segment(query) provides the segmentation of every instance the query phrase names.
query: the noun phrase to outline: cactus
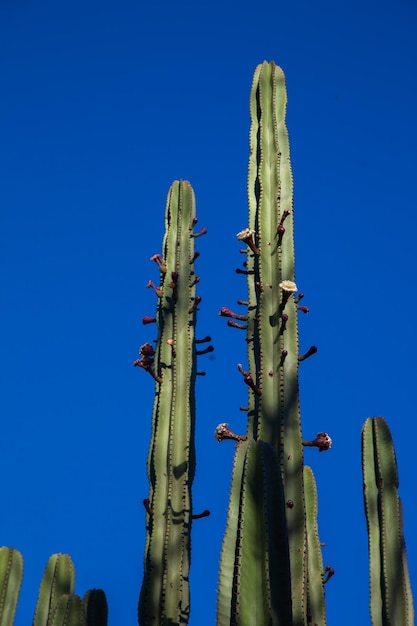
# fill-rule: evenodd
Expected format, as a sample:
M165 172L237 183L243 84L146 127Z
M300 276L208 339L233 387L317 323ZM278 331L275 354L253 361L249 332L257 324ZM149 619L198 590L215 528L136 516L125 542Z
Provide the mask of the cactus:
M165 233L162 249L164 254L152 256L160 271L160 286L149 281L148 286L155 290L158 300L156 318L143 318L145 325L154 319L158 327L156 350L148 343L140 349L141 358L133 364L149 371L156 382L156 392L153 411L151 440L148 459L149 496L144 502L147 513L147 535L144 564L144 575L139 604L139 621L140 625L184 624L188 622L190 602L189 592L190 535L193 516L192 509L191 489L195 471L195 448L194 444L196 359L197 353L195 335L197 306L201 299L196 294L197 277L195 273L194 262L198 255L195 249L195 239L198 234L204 234L205 229L194 235L193 230L196 220L194 191L187 181L175 181L169 190L165 214Z
M317 523L318 501L313 471L304 465L303 447L317 447L320 452L330 449L332 441L327 433L319 432L311 442L302 437L298 387L298 366L318 350L314 345L300 356L297 323L298 312L308 313L308 307L298 304L303 296L295 285L293 214L293 188L288 137L285 123L286 99L285 77L278 65L265 62L256 68L250 98L251 127L248 182L249 226L237 234L244 245L244 268L236 270L247 277L248 299L237 301L248 309L240 314L222 306L220 315L227 318L229 326L246 331L249 366L237 365L248 390L247 425L245 434L236 434L223 422L214 430L217 441L233 440L236 448L226 529L221 552L217 607L217 626L326 626L324 585L335 572L327 565L324 569ZM195 239L207 231L192 232L196 223L194 191L188 181L175 181L169 190L165 213L165 232L161 253L151 257L159 269L159 284L147 283L157 296L156 317L143 317L144 325L157 324L156 348L149 342L142 345L134 365L149 373L155 386L151 439L148 457L149 496L143 501L146 512L146 540L143 578L137 615L141 626L173 626L188 623L190 612L189 570L191 557L190 540L193 520L210 513L193 514L191 490L195 472L195 389L197 356L213 350L212 345L200 350L197 344L211 341L209 337L198 341L195 336L198 304ZM413 626L414 610L405 547L401 502L398 495L398 473L391 434L384 418L367 419L362 431L362 452L364 500L369 542L371 614L373 626ZM75 593L75 571L70 555L56 554L49 558L41 583L33 626L106 626L108 610L103 590L88 590L83 599ZM23 573L23 558L14 548L0 548L0 626L13 624Z
M69 555L65 554L55 554L50 557L46 565L39 592L33 626L42 626L49 623L53 618L58 603L62 595L69 595L74 593L75 587L75 571L73 563Z
M307 565L307 622L313 624L326 624L326 619L324 590L323 579L323 563L317 522L318 506L317 491L313 473L310 467L304 466L304 484L306 516Z
M266 526L267 537L262 554L257 555L264 574L256 595L258 623L305 625L307 619L306 584L306 542L303 476L303 451L298 393L298 366L301 359L298 353L297 304L294 270L293 203L293 185L289 154L288 136L285 124L286 94L283 71L273 63L264 63L256 68L250 98L251 123L248 185L249 207L249 227L237 235L245 245L245 271L248 281L248 294L246 339L248 347L248 371L238 366L249 388L247 437L263 449L268 446L270 456L275 459L275 482L280 484L274 507L286 514L276 515L281 524L265 524L263 520L270 502L267 496L262 507L241 507L236 516L236 497L243 503L255 492L267 493L271 480L263 465L246 463L242 476L236 467L232 483L228 523L222 551L219 580L218 624L250 624L250 616L243 613L244 580L248 575L245 558L247 534L252 536L259 527ZM232 593L223 589L231 567L235 573ZM237 452L235 464L239 462L241 452Z
M21 585L23 573L23 561L21 553L16 549L3 547L0 550L0 626L8 626L13 623Z
M106 597L104 591L100 589L94 589L87 591L83 598L83 602L85 610L85 615L87 626L107 626L108 610Z
M244 268L236 271L247 276L249 299L237 303L247 305L247 312L239 314L226 307L221 308L220 315L227 317L229 326L245 330L248 349L248 370L239 364L238 368L249 388L246 435L235 435L226 424L220 424L214 433L218 441L233 439L236 443L228 516L220 563L217 609L217 626L244 626L254 624L301 626L326 624L324 585L335 572L329 565L324 568L317 525L317 493L312 469L303 466L303 446L315 446L320 451L328 450L332 443L328 434L320 431L311 442L302 438L298 389L298 364L318 351L314 345L301 356L298 352L297 312L309 313L308 307L299 304L302 297L294 281L293 187L287 130L285 125L286 93L284 73L276 64L263 62L255 71L250 98L251 127L248 183L249 227L238 233L238 239L246 245ZM413 609L402 530L401 507L396 491L396 467L392 443L384 421L365 424L363 438L365 504L369 533L371 593L372 625L413 624Z
M364 501L368 532L370 589L371 600L370 607L373 626L395 624L406 626L414 626L414 612L408 568L406 559L401 500L398 495L399 480L394 447L389 427L383 418L367 418L362 430L362 456Z
M102 590L88 590L83 600L74 593L75 587L75 571L73 563L69 555L65 554L54 554L48 559L40 587L34 619L33 626L107 626L107 605L105 595ZM9 626L13 624L23 573L23 559L20 552L12 548L2 547L0 551L0 626Z

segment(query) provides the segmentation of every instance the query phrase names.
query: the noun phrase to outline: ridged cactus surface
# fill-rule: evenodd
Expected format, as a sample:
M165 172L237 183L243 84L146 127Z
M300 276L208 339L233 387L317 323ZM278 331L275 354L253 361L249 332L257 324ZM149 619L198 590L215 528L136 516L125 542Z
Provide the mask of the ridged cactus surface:
M247 275L248 288L247 311L243 316L224 307L220 314L231 318L229 325L245 328L248 351L248 370L239 364L239 369L249 389L247 413L247 443L239 443L233 473L228 520L222 552L219 578L218 625L251 624L250 611L244 615L242 609L246 595L244 584L245 578L260 582L254 601L259 603L256 623L303 625L307 622L306 581L306 540L303 477L303 451L298 390L298 365L305 357L299 357L297 321L298 302L294 271L293 184L285 116L287 100L284 73L273 63L264 63L255 70L250 99L251 128L248 182L249 226L238 234L238 239L247 246L240 252L245 255L244 270L238 271ZM258 566L246 560L247 545L252 544L256 535L261 537L257 551ZM226 581L233 569L233 592L229 599ZM255 494L262 494L262 504L250 506ZM267 449L269 461L267 465L262 461ZM274 511L275 521L270 525L270 511ZM245 320L246 324L237 324L234 319Z
M373 626L414 626L414 609L406 554L401 501L398 494L399 479L394 447L390 430L383 417L367 418L362 431L362 457L364 500L368 531L370 590L370 607Z
M13 622L19 596L23 573L23 559L21 553L13 548L1 547L0 550L0 626L10 626Z
M194 226L197 221L194 192L188 181L175 181L169 190L165 214L165 233L161 255L155 255L160 273L160 285L148 284L156 290L158 336L155 350L148 344L153 362L151 366L141 347L142 359L134 363L146 369L148 365L157 383L152 420L152 435L148 458L149 496L146 502L147 516L147 536L144 565L144 576L139 605L139 623L143 625L184 624L188 622L190 607L189 585L190 539L192 520L191 488L195 471L195 451L194 440L196 355L195 334L197 306L200 300L196 293L196 277L194 263L196 256Z
M51 555L46 565L39 590L37 603L32 626L107 626L107 604L106 597L103 591L99 589L94 589L87 591L83 599L74 593L75 589L75 570L71 557L67 554L57 554ZM0 626L11 626L14 622L23 572L23 559L21 553L13 548L1 547L0 552Z

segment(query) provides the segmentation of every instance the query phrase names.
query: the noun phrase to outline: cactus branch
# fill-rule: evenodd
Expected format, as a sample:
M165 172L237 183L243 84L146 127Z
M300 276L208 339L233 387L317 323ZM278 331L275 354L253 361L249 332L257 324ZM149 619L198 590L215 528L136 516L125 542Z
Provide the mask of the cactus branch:
M414 610L406 555L401 502L398 493L399 480L394 448L391 433L385 420L381 417L367 418L362 431L362 457L364 501L368 532L370 589L371 600L370 604L372 623L385 625L392 624L400 624L404 626L412 626L414 622Z

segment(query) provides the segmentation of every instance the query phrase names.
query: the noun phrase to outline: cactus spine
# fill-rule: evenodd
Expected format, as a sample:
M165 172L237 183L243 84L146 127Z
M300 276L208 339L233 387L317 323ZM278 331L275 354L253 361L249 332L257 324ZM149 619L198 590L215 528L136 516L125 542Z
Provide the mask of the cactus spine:
M298 392L298 356L297 303L293 297L297 289L294 281L293 188L287 129L285 124L286 94L284 73L273 63L262 63L255 71L250 98L251 127L248 184L249 210L249 228L238 234L238 239L247 244L245 270L248 280L247 337L249 372L238 366L249 388L247 444L240 443L236 456L232 482L228 520L222 551L219 579L218 625L235 624L251 624L255 614L258 623L303 625L307 623L306 578L306 535L303 478L303 453ZM250 565L247 555L256 537L264 536L256 556L262 576L257 578L254 560ZM253 590L257 579L259 585L253 601L259 605L256 610L245 609L248 589L244 581L250 579ZM263 495L262 502L254 505L259 493ZM230 583L230 571L234 572L232 589ZM268 464L261 460L266 453L269 459ZM239 468L244 453L243 470ZM271 489L272 479L277 487Z
M386 626L400 624L406 626L414 626L414 612L404 538L401 500L398 495L399 480L395 453L391 433L385 420L381 417L367 419L362 430L362 456L364 501L368 532L370 587L370 607L373 626Z
M195 339L196 309L200 298L196 296L195 253L195 236L192 231L196 221L194 191L187 181L175 181L169 190L165 214L165 234L163 242L163 255L154 255L160 270L160 287L153 286L158 296L157 314L158 336L153 367L141 349L142 359L134 363L146 369L150 367L157 386L152 419L152 434L148 457L149 497L146 502L147 516L147 538L145 550L144 575L139 604L139 623L143 625L184 624L188 622L190 604L189 591L190 537L192 518L191 488L195 471L195 449L194 445L196 352Z

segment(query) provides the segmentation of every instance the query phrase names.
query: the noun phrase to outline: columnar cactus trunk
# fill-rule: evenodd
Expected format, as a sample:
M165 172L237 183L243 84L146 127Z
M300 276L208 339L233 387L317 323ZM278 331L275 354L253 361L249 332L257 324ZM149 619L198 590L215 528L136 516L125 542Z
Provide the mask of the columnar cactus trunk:
M147 286L154 288L158 299L156 320L158 328L156 350L148 343L140 349L141 358L135 364L148 371L157 382L152 421L152 435L148 458L149 496L145 502L147 522L147 535L144 564L144 575L139 604L139 624L144 625L187 624L189 616L190 604L189 589L190 537L192 522L192 508L191 489L195 471L195 455L194 434L195 412L196 345L195 334L197 305L201 299L195 294L198 278L195 273L194 263L196 256L194 226L196 222L194 191L187 181L175 181L169 190L165 215L165 233L161 255L153 256L160 270L160 283L158 287L151 282ZM146 324L151 318L143 318Z
M403 526L402 506L398 493L399 480L394 447L389 427L383 417L367 418L362 430L362 456L364 501L368 532L370 587L370 607L373 626L414 626L414 611L408 567L406 556Z
M229 325L247 328L248 370L239 365L239 369L249 389L247 433L247 442L238 444L232 482L229 513L220 566L218 606L218 625L247 624L257 623L301 626L307 623L306 579L306 537L303 477L303 451L298 390L298 364L308 355L317 351L313 346L305 356L299 357L297 320L298 306L301 294L295 299L293 215L293 183L290 161L288 136L285 123L286 93L284 74L274 63L264 63L256 68L250 98L251 128L248 185L249 207L249 227L237 235L245 245L245 269L238 272L247 274L248 288L247 314L241 316L223 307L220 314L231 318ZM237 324L233 318L247 321L245 325ZM247 597L251 597L251 606L245 610ZM256 535L261 539L254 549Z

